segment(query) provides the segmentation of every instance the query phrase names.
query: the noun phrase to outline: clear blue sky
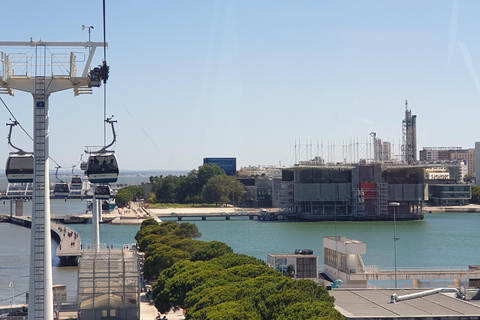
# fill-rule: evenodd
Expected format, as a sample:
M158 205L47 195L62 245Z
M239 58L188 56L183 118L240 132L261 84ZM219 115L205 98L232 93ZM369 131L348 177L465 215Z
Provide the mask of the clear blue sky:
M213 1L149 0L137 1L107 0L107 40L109 44L107 60L111 68L107 90L108 112L118 120L116 149L121 169L167 169L190 170L201 165L203 157L236 157L238 166L259 165L290 165L295 141L335 140L337 144L353 136L364 142L371 131L375 131L378 137L397 143L401 140L401 127L407 99L412 113L417 115L418 147L453 146L472 148L479 138L477 124L480 114L480 39L480 1L403 0L341 1ZM2 41L28 41L31 37L45 41L88 41L88 32L81 25L93 25L92 41L102 41L102 1L19 1L2 2ZM76 164L86 145L101 145L103 141L103 88L97 88L93 95L74 97L72 90L52 94L50 101L50 155L63 166ZM17 91L15 97L1 95L17 119L32 133L32 95ZM2 106L0 116L6 124L10 116ZM8 151L6 138L0 159L7 158ZM16 130L13 141L20 142L22 133ZM101 63L102 54L97 54L94 65Z

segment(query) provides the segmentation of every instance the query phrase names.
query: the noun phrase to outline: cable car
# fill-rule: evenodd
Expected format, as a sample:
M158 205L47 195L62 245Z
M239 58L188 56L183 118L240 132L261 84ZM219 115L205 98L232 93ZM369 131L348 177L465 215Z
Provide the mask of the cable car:
M10 153L6 164L5 171L7 179L9 183L30 183L34 181L34 158L33 154L28 154Z
M60 183L55 183L54 188L54 196L58 198L65 198L69 196L70 192L70 188L68 183L64 182L58 182Z
M70 187L68 183L58 178L58 169L61 167L57 166L56 169L55 178L60 181L54 184L54 197L59 198L65 198L69 196L70 191Z
M8 145L17 150L17 152L11 152L7 161L5 168L5 172L7 179L9 183L30 183L34 181L34 157L33 153L28 153L17 147L12 144L11 141L12 128L20 123L14 120L11 124L7 123L8 126L10 126L8 136Z
M73 176L71 180L71 189L81 189L82 187L82 180L80 176Z
M101 184L116 183L119 173L118 162L116 157L114 151L106 150L114 144L116 140L116 136L114 126L114 121L110 120L113 118L107 118L105 121L111 125L113 134L113 139L111 143L100 150L93 152L89 152L90 154L87 164L87 168L85 172L88 178L91 183Z
M119 172L117 158L113 152L108 152L110 153L91 154L88 161L88 166L86 172L88 179L91 183L113 183L117 181L118 176Z
M107 200L110 198L111 190L110 186L108 185L97 185L95 191L95 198L98 199L102 199Z

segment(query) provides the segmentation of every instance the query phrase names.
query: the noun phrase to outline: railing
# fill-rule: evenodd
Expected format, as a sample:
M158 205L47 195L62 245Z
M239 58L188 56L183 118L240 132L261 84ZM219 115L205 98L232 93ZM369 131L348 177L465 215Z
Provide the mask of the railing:
M82 73L84 70L76 70L78 63L85 63L86 59L86 55L84 52L60 53L56 52L47 57L38 56L38 61L49 60L44 64L37 64L37 67L49 67L51 75L64 76L75 76ZM34 69L35 60L35 56L30 56L24 53L11 53L9 54L4 54L5 58L3 62L3 66L1 76L5 77L7 70L9 75L32 77L34 76L35 67ZM70 70L73 66L74 70ZM7 66L7 62L9 62Z
M467 267L445 267L441 266L443 267L400 267L402 268L397 267L397 272L420 272L424 271L426 272L437 271L441 272L442 271L478 271L474 269L469 269L467 265ZM389 267L383 267L381 268L375 265L370 265L372 266L365 266L365 273L391 272L395 272L395 268Z

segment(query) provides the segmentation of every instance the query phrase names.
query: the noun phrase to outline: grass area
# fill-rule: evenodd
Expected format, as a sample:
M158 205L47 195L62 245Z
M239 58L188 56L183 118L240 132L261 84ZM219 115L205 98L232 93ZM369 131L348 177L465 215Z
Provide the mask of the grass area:
M147 203L149 204L151 208L194 208L213 207L218 207L218 205L212 204L200 203L202 204L189 204L169 203Z

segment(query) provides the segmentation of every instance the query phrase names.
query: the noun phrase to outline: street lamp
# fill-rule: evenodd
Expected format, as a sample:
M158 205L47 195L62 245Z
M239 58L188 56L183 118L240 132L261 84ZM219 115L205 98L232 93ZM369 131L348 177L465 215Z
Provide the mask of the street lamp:
M397 288L397 262L396 245L396 241L400 239L396 237L396 212L397 208L401 205L397 202L391 202L390 201L389 206L393 207L394 233L394 262L395 282L395 288Z

